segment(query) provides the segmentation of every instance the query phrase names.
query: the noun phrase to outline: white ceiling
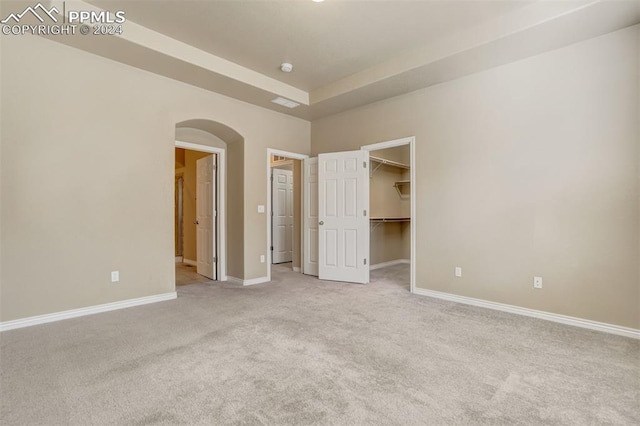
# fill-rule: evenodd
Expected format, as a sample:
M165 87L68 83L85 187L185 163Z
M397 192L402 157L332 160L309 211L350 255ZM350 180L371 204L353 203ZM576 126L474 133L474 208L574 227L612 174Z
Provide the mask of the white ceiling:
M505 14L532 3L528 1L346 1L327 0L323 3L316 3L309 0L278 1L167 1L89 0L103 9L118 9L126 11L127 18L141 25L306 91L313 90L378 64L403 52L418 48L436 39L452 35L459 31ZM283 61L294 64L294 72L287 74L281 72L278 67Z
M97 7L109 11L124 10L127 18L122 35L105 37L55 36L51 39L121 62L269 109L311 120L457 78L574 43L628 26L640 23L640 0L493 1L421 0L330 0L320 3L304 0L211 1L123 0L64 0L66 10L85 10ZM279 95L302 105L292 110L270 102ZM288 75L277 69L282 61L292 62L295 70ZM63 0L43 0L49 4L63 9Z

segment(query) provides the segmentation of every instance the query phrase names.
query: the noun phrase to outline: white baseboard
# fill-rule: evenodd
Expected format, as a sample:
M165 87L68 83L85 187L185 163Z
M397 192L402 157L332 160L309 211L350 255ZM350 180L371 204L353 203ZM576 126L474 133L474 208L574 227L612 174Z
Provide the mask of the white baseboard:
M183 261L183 257L181 256L175 256L175 263L182 263Z
M236 277L228 276L226 281L243 285L243 286L247 286L264 283L270 281L268 277L262 277L246 280L241 279Z
M182 263L193 266L197 266L197 261L196 261L189 259L184 258Z
M400 264L410 264L410 260L408 259L398 259L390 261L389 261L370 265L370 270L375 270L383 268Z
M76 309L47 314L8 321L0 322L0 332L20 328L53 322L73 318L121 309L174 299L178 296L176 292L172 292L162 294L126 300Z
M632 328L578 318L569 316L542 311L489 301L430 290L415 288L414 294L436 298L500 311L531 317L583 328L614 334L636 339L640 339L640 330Z
M248 286L258 284L265 283L270 281L268 277L264 276L265 277L253 278L255 279L244 280L243 284L244 286Z
M301 268L299 267L294 267L292 268L293 272L301 273L299 272L301 272Z

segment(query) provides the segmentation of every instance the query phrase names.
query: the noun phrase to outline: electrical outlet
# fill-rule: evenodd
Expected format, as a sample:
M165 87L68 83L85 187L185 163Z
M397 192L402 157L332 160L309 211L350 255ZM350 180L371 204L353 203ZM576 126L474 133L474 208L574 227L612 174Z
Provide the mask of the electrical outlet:
M543 281L542 277L534 277L534 280L533 287L537 289L541 289L542 287Z
M261 263L265 263L265 255L260 255L260 261Z
M265 213L265 206L263 205L258 205L257 209L258 213Z
M455 267L455 277L462 277L462 268L460 267Z
M112 271L111 274L111 281L112 283L119 282L119 271Z

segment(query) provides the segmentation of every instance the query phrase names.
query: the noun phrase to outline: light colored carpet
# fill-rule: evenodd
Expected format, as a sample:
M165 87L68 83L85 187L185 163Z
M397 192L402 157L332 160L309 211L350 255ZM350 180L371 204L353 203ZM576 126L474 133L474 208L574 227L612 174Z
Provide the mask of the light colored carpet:
M318 281L274 266L274 282L245 288L226 283L196 284L178 288L179 299L2 333L0 359L2 425L49 424L99 425L108 424L385 424L578 424L639 424L640 341L408 294L408 267L402 265L372 272L373 282L367 286Z

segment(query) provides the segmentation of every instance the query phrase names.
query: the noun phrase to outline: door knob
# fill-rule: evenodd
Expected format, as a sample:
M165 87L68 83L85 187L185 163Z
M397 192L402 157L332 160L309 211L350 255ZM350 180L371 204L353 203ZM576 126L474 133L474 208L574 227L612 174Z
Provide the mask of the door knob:
M192 222L196 225L200 224L199 223L199 221Z
M320 221L319 224L320 225L324 225L324 221Z

